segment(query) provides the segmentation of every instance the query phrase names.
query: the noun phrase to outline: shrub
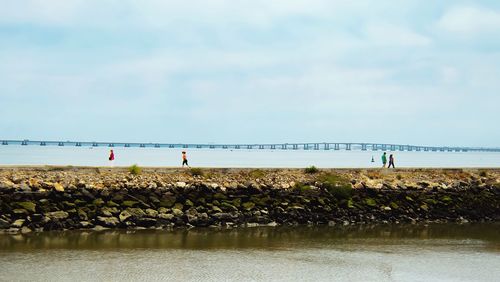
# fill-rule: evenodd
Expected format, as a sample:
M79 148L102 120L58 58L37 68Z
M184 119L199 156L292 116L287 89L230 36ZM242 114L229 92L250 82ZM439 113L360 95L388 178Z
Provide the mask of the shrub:
M203 172L201 168L191 168L190 171L191 175L194 176L203 176Z
M338 199L348 199L352 197L353 191L353 190L350 184L346 184L337 186L331 185L327 185L326 188L332 195Z
M300 193L307 193L305 192L311 191L311 187L308 185L306 185L302 183L299 182L295 184L293 188L296 191Z
M485 170L481 170L479 173L480 176L483 177L487 177L488 175L487 171Z
M249 175L250 177L255 179L259 178L263 178L265 176L265 172L259 169L255 169L251 171L250 170Z
M403 180L401 179L403 178L401 174L399 174L395 177L399 180Z
M310 174L314 174L318 172L319 172L318 168L314 166L312 166L305 168L304 172Z
M382 177L380 173L377 171L369 171L366 173L367 177L369 177L371 179L380 179Z
M129 169L129 173L133 175L137 175L141 174L142 170L137 164L132 165Z
M353 191L352 187L348 180L337 174L328 173L322 175L317 179L322 183L324 188L334 196L338 199L347 199L351 198Z

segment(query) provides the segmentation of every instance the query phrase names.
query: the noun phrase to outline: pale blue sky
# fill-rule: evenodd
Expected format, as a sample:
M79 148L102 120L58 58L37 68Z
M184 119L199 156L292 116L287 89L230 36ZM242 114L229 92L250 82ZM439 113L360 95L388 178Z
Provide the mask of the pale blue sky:
M84 0L16 1L0 0L0 139L35 139L167 142L218 142L222 143L273 142L383 142L430 145L500 146L500 1L354 1L312 0L302 1L282 0L178 1Z

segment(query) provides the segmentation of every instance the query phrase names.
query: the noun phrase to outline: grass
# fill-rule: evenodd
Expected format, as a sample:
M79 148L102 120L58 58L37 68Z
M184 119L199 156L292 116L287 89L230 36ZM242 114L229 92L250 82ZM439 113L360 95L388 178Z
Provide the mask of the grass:
M190 170L190 174L193 176L203 176L204 174L203 170L200 168L191 168Z
M305 193L309 191L311 191L311 187L309 185L305 185L305 184L298 182L300 183L296 183L293 188L296 191L300 193Z
M314 174L319 172L319 169L318 168L314 166L310 166L310 167L305 168L304 172L308 174Z
M378 179L382 178L382 176L379 171L375 171L371 170L372 171L369 171L365 174L371 179Z
M257 169L255 169L249 172L249 176L254 179L261 178L263 178L265 176L265 172L263 170Z
M129 168L129 173L133 175L137 175L141 174L142 170L137 164L135 164L130 167Z
M323 185L323 187L338 199L347 199L351 198L353 191L352 187L349 181L343 177L337 174L330 173L326 173L319 176L318 179Z

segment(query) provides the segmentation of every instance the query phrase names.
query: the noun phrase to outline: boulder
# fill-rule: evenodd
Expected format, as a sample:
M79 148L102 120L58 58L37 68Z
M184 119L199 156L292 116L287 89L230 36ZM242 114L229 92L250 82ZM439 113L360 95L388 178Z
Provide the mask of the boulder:
M145 210L145 213L148 217L155 218L158 216L158 211L149 208Z
M52 220L60 220L68 218L69 215L68 212L62 211L53 211L55 212L50 212L46 213L46 216Z
M183 214L182 210L174 208L173 207L172 212L174 216L182 216L184 213Z
M101 214L107 217L111 217L115 215L116 214L118 214L119 210L115 207L103 207L100 211Z
M11 227L16 228L21 228L23 225L25 221L25 219L18 219L14 221L11 225Z
M6 220L2 219L0 219L0 229L5 229L10 227L10 223Z
M53 183L53 187L56 191L60 192L64 192L64 188L61 184L56 182L57 183Z
M160 213L158 216L158 218L166 220L170 220L169 221L173 219L175 216L172 214Z
M99 216L98 215L97 220L98 222L104 226L109 227L116 227L120 222L120 220L119 219L115 217Z
M25 226L24 225L21 229L21 231L20 231L22 234L26 234L32 232L32 231L29 227Z

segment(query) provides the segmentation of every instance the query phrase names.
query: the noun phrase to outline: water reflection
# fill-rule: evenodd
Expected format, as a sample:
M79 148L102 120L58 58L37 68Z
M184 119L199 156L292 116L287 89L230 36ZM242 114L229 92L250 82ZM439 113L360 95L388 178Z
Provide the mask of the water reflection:
M318 248L355 249L359 246L365 249L375 246L385 245L389 246L416 245L435 247L441 244L456 244L496 252L500 252L500 223L461 225L453 224L417 225L389 225L316 227L266 227L223 229L218 230L205 228L184 229L168 231L164 230L133 230L78 231L48 232L10 235L6 234L0 235L0 251L23 251L49 249L99 250L106 249L187 249L195 250L214 249L243 249L248 248L274 250L296 248Z

